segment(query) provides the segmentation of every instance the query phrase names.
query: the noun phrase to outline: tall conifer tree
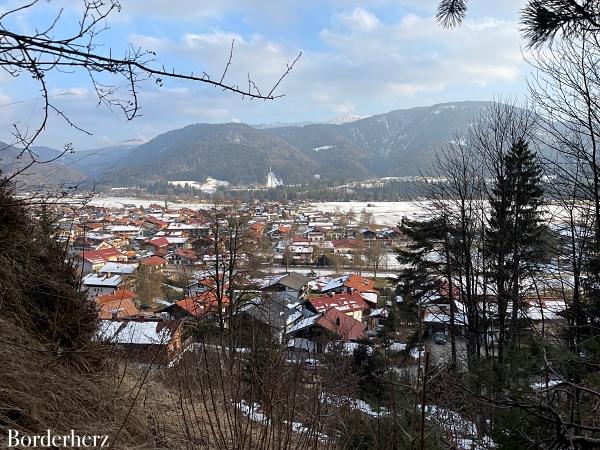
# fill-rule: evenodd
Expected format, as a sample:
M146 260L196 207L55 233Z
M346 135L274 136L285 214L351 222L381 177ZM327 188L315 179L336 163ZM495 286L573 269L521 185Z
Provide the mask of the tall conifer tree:
M540 207L543 201L543 190L541 186L542 170L536 154L530 150L528 143L523 139L517 139L506 153L499 157L494 175L493 186L489 197L490 210L488 237L488 248L493 256L492 270L496 284L498 300L499 331L498 354L500 366L503 362L506 339L506 331L510 332L510 345L514 346L517 338L518 316L522 293L522 279L526 269L541 256L540 236L541 228Z

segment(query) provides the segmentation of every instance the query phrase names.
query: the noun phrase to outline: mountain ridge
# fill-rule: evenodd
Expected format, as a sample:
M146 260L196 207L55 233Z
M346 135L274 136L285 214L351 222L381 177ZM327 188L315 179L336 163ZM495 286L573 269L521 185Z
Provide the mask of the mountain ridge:
M227 181L234 185L263 184L270 167L287 184L308 183L318 178L327 184L387 176L414 176L426 171L436 152L440 150L470 124L490 102L485 101L445 102L444 103L397 110L362 118L356 117L342 123L310 123L300 126L293 124L270 128L263 128L236 122L217 124L198 123L167 131L140 145L82 151L67 157L70 167L83 173L91 180L104 186L143 186L158 182L181 180L203 181L208 177Z

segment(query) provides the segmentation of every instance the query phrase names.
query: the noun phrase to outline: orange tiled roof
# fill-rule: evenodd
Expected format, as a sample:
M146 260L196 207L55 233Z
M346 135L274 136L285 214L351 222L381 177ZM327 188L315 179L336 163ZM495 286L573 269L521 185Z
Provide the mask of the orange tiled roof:
M99 318L104 319L123 318L137 316L139 311L132 300L136 295L136 294L128 290L119 290L113 293L100 296L96 298L96 302L99 308Z
M146 266L154 267L152 266L162 266L167 264L167 261L163 258L159 256L154 255L147 258L142 259L140 262Z
M125 258L125 256L114 247L107 248L96 250L92 250L79 253L79 257L88 261L95 263L107 262L113 259Z
M345 282L344 285L359 292L375 291L375 282L372 280L355 274L351 274Z
M218 302L216 294L210 290L206 292L200 293L194 296L183 299L174 304L183 309L191 315L198 318L210 312L216 311L218 307ZM228 296L223 296L222 304L226 305L230 302Z
M168 226L168 222L164 221L153 216L149 215L144 219L148 222L161 228L164 228Z
M158 237L147 241L147 243L156 247L163 247L168 246L169 242L167 238L163 237Z

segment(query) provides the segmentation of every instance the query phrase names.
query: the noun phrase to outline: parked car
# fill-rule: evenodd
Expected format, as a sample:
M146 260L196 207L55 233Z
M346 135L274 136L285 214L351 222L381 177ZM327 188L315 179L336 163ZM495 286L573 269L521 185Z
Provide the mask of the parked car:
M440 345L444 345L448 342L447 341L445 334L441 332L435 333L434 340L435 344Z

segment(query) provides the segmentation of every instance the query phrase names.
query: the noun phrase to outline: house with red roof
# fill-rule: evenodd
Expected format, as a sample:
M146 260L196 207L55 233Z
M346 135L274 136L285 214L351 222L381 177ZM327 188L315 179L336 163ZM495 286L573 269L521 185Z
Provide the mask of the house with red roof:
M332 308L334 308L343 313L357 320L361 321L363 317L363 312L371 308L359 292L355 291L354 292L329 295L311 299L307 303L305 307L314 313L320 314Z
M333 246L333 250L335 254L350 254L361 253L365 251L366 246L364 241L353 239L341 239L332 241Z
M260 238L263 236L265 228L265 224L262 222L255 222L251 224L250 223L249 228L250 232L254 234L255 237Z
M151 215L149 215L144 218L144 225L148 228L156 229L161 230L167 228L169 224L169 222L159 219Z
M172 263L177 264L192 265L198 261L198 256L193 250L189 249L182 248L178 248L172 255Z
M219 299L214 291L205 291L178 301L158 311L164 313L168 313L170 317L174 319L193 318L202 318L210 314L218 313L219 307ZM223 296L220 303L223 313L229 303L228 296Z
M356 292L360 293L363 299L369 303L371 307L376 307L378 296L377 290L375 288L375 282L371 279L354 274L349 274L341 277L331 279L322 289L322 293L347 293Z
M103 249L80 252L74 256L75 263L85 275L100 270L107 262L126 262L128 257L113 247L103 248Z
M329 292L336 292L336 293L357 291L362 293L365 292L375 292L375 282L371 279L354 274L349 274L336 278L332 279L323 287L322 292L326 293Z
M167 266L167 260L161 257L156 255L151 256L143 259L139 262L143 265L156 270L161 271Z
M318 325L339 337L344 341L364 339L365 337L366 324L363 323L334 308L331 308L325 312L317 322Z
M145 243L146 247L150 247L151 248L155 251L162 248L167 249L169 245L169 241L166 237L162 236L161 237L157 237L149 240Z
M273 241L289 238L292 232L292 226L288 224L273 224L270 230L266 231L267 236Z
M126 289L121 289L109 294L101 295L95 298L99 310L98 313L100 319L122 319L126 318L137 317L140 312L133 301L137 295L133 292Z
M295 338L307 339L317 344L317 348L321 350L327 345L329 341L338 339L344 341L358 340L365 338L366 324L332 307L327 310L323 313L310 316L296 322L287 330L287 334Z

